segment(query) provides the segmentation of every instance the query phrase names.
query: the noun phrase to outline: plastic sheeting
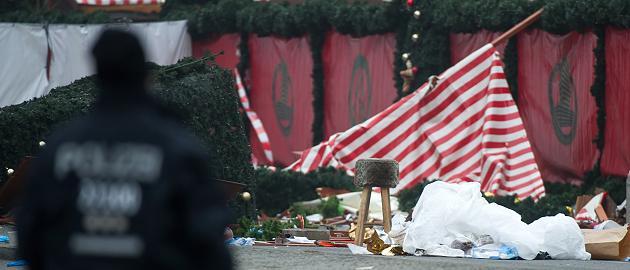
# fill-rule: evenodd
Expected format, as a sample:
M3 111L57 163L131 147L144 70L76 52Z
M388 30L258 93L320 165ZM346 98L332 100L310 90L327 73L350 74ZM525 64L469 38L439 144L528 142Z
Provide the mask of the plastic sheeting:
M17 104L45 94L48 83L46 72L46 68L48 49L45 30L42 25L14 24L0 23L0 107Z
M408 253L415 254L417 250L429 251L441 248L451 250L454 241L467 235L484 236L490 236L495 244L504 245L516 248L519 256L524 259L533 260L541 251L547 252L555 259L573 259L586 260L590 259L590 254L585 251L584 240L582 233L573 219L560 214L553 217L544 217L528 225L521 221L520 215L509 209L494 203L488 203L481 195L479 183L471 182L455 184L438 181L426 186L414 208L411 223L407 225L407 230L403 245L403 250Z
M457 63L475 51L489 43L496 38L502 34L499 32L493 32L486 30L482 30L475 33L464 33L450 34L450 41L451 63L453 65ZM496 46L497 51L503 55L507 42L504 42Z
M144 47L147 60L160 65L167 65L176 63L180 59L192 55L192 46L185 21L172 21L170 22L144 23L136 23L125 25L49 25L49 32L50 46L52 54L49 89L69 84L78 79L95 73L91 52L92 46L102 31L107 27L117 27L129 30L137 34Z
M205 52L208 51L213 54L217 54L223 51L223 54L216 57L215 62L220 66L224 68L233 70L236 67L240 60L237 51L240 41L240 34L226 34L219 36L210 38L203 40L197 40L192 43L193 56L197 58L204 56Z
M397 97L395 86L393 66L394 61L395 37L394 33L356 38L330 31L327 35L322 54L323 59L324 79L324 136L328 137L338 132L346 130L355 125L382 111L393 103Z
M50 81L49 90L61 86L67 85L78 79L91 75L95 73L91 52L91 48L101 32L103 31L105 25L49 25L49 34L51 53Z
M145 48L146 57L148 61L153 62L159 65L169 65L174 64L182 58L192 56L192 49L191 38L187 31L187 21L173 21L129 24L129 28L138 34Z
M313 82L311 77L313 65L309 43L307 37L287 39L272 37L258 37L253 35L249 38L250 68L250 98L252 109L256 111L264 126L270 139L275 165L286 166L290 164L298 157L295 153L311 146L312 140L311 128L313 119L312 98L312 92ZM252 150L258 161L266 160L262 147L257 141L255 130L251 129Z
M630 168L630 141L627 136L630 132L630 100L630 65L630 30L626 30L611 28L606 29L606 92L605 97L606 123L604 133L604 147L601 162L601 169L604 174L623 176L627 175Z
M593 168L599 154L594 141L598 133L596 118L597 107L591 89L594 79L594 70L595 58L593 50L596 46L597 38L591 31L582 34L574 32L560 36L537 30L532 30L519 34L518 39L519 72L518 77L518 107L522 117L543 179L550 182L561 182L579 184L584 174Z

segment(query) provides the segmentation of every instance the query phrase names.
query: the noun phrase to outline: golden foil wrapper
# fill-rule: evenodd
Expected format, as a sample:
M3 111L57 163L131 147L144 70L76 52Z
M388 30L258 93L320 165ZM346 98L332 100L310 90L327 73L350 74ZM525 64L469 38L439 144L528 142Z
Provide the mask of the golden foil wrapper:
M400 256L405 255L403 250L402 246L390 246L382 251L381 254L385 256Z
M373 233L370 238L364 241L364 242L367 246L367 250L373 253L374 254L382 254L380 253L387 248L391 246L389 245L384 243L384 241L379 237L377 233Z

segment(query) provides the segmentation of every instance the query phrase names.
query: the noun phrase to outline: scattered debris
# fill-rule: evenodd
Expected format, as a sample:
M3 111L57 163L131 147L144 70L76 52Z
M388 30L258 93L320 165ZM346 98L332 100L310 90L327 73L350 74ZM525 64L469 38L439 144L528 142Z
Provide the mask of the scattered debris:
M226 244L230 246L253 246L255 241L255 238L249 238L237 237L239 238L234 238L230 240L226 241Z
M379 237L377 233L372 233L370 237L366 240L364 240L364 242L367 246L367 250L374 254L381 254L381 252L390 246L389 244L385 244L385 242Z
M347 245L350 250L352 254L357 255L372 255L372 253L365 247L358 246L350 243Z
M283 235L287 235L287 238L296 237L303 237L307 238L311 240L330 240L330 230L324 229L285 229L281 231Z
M294 237L288 238L289 243L307 244L313 244L317 241L315 240L311 240L306 237L302 237L296 236L298 237Z

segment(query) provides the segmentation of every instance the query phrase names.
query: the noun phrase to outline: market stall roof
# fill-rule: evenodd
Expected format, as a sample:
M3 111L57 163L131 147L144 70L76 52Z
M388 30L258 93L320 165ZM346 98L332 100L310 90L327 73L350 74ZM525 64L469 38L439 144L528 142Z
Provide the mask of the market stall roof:
M166 0L75 0L78 5L80 9L87 13L98 11L113 12L117 12L122 11L126 12L149 13L156 13L160 12L162 6Z
M165 3L166 0L76 0L77 4L82 5L104 6L121 5L144 5L157 4L161 4Z

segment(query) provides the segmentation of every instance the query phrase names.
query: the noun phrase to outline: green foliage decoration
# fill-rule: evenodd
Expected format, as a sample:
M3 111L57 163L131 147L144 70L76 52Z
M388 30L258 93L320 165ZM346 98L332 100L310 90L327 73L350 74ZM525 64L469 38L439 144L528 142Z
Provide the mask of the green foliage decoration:
M330 218L339 216L343 214L343 212L341 208L340 207L340 200L335 196L331 196L326 200L322 200L322 204L320 206L320 211L324 218Z

